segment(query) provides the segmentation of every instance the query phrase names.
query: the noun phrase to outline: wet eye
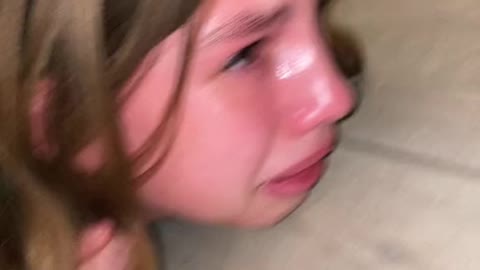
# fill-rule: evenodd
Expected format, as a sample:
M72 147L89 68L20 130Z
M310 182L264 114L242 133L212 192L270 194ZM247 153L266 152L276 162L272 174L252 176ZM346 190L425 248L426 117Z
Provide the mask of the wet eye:
M258 56L257 53L258 48L261 44L261 40L259 40L249 45L241 50L235 55L229 59L227 63L224 67L223 69L224 71L231 70L235 70L246 67L253 63L254 63Z

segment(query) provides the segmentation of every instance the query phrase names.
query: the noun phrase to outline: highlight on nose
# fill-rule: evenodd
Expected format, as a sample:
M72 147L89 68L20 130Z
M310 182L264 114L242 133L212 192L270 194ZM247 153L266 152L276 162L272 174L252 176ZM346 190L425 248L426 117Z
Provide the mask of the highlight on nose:
M310 82L310 89L303 89L306 93L302 103L299 103L295 116L297 122L303 130L306 130L314 128L318 125L325 124L332 124L344 118L353 108L353 94L343 79L335 75L335 77L328 77L318 78Z
M314 53L310 52L309 50L303 49L291 49L291 51L288 55L283 61L278 61L281 63L276 67L275 74L276 78L280 80L290 79L295 76L300 74L306 70L312 65L313 65L315 61L315 57Z

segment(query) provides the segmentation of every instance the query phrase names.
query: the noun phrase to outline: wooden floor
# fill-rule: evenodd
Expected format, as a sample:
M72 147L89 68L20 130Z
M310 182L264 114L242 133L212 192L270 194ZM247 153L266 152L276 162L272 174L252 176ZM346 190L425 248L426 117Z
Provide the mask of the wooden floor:
M283 224L271 230L260 232L244 232L198 227L186 224L169 224L161 226L165 237L169 270L297 270L308 269L333 270L480 270L480 0L340 0L334 11L341 23L352 28L366 45L368 65L365 87L365 98L359 113L344 125L344 139L333 160L333 166L308 203Z

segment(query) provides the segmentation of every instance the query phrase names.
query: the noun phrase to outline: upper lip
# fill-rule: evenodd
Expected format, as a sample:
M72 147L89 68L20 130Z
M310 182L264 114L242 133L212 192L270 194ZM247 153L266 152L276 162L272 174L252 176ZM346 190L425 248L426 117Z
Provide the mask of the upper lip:
M329 155L335 148L334 143L324 147L316 151L308 156L304 159L290 167L285 170L278 175L272 178L269 182L280 181L287 178L291 177L297 174L310 167L321 160Z

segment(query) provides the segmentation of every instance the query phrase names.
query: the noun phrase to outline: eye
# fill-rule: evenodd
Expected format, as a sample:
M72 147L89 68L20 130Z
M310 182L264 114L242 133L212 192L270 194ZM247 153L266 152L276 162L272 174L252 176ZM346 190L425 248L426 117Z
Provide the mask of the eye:
M227 63L223 68L224 71L233 70L237 70L246 67L250 65L256 61L258 57L258 49L262 41L263 40L259 40L255 42L242 49L235 55L229 59Z

